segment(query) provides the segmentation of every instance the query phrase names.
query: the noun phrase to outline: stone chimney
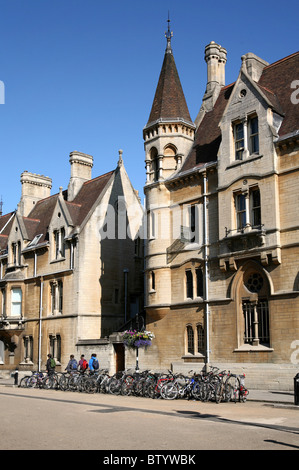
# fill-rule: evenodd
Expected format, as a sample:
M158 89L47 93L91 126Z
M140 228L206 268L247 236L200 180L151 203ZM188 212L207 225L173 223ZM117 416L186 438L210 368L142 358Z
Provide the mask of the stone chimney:
M248 53L244 55L243 55L241 59L242 59L242 68L244 68L248 74L254 81L258 82L262 74L263 70L265 66L269 65L269 63L252 53Z
M71 166L71 175L68 187L68 201L72 201L76 196L81 188L83 183L91 179L91 172L93 165L93 156L89 155L76 151L70 153L69 159Z
M208 112L212 110L219 95L221 89L225 84L225 66L227 59L227 53L226 49L212 41L205 47L205 60L207 64L207 82L205 94L204 94L201 107L195 120L196 127L198 128L206 112Z
M218 97L221 87L225 86L225 66L227 59L227 52L224 48L212 41L205 48L205 60L207 64L207 82L206 91L203 99L205 103L205 107L206 111L210 111L213 107Z
M51 178L45 176L24 171L21 175L22 193L20 202L18 208L20 215L27 217L33 208L36 202L42 199L49 197L51 190L52 186L52 182Z

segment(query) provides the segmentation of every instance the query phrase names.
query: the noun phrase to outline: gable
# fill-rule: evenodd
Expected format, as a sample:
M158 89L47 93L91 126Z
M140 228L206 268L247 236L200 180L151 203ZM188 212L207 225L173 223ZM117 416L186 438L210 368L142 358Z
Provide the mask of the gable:
M238 78L233 87L230 97L224 110L220 121L220 125L227 119L231 121L244 118L245 116L258 111L266 111L269 106L273 107L273 103L268 98L269 93L263 93L262 88L257 86L257 85L246 73L241 70ZM281 113L281 110L277 102L277 107Z

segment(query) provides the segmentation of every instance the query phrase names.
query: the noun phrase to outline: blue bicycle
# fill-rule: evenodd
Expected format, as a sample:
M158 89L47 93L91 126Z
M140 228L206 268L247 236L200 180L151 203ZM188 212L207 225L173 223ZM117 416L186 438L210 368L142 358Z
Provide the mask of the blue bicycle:
M192 377L187 377L181 374L177 375L174 380L165 383L161 389L161 394L162 398L166 399L171 400L178 398L195 399L199 399L197 391L198 391L198 384L201 379L201 375L194 373ZM192 372L194 371L190 371L189 374Z

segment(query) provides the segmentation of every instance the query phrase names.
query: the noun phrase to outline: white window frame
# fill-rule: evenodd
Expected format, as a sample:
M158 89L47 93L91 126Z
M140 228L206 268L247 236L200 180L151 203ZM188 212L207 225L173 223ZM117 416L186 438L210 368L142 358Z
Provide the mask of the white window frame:
M259 155L259 120L257 114L251 114L246 116L241 120L236 121L232 123L233 130L234 146L234 157L235 161L241 161L252 155ZM257 128L253 131L252 124L255 123ZM237 134L240 132L240 135Z
M10 316L12 317L16 317L21 318L22 316L22 289L19 287L12 287L11 292L11 307Z

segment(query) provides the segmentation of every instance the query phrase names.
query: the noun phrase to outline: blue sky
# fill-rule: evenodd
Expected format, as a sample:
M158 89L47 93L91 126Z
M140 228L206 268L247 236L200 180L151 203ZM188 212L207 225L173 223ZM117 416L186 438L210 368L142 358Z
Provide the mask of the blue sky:
M3 214L16 209L21 193L20 175L24 170L52 177L53 182L52 195L59 191L59 186L67 188L70 174L69 153L77 150L94 156L93 178L113 169L117 166L119 148L123 150L123 160L131 181L142 197L145 175L142 130L148 119L166 47L165 34L169 10L173 33L172 48L192 120L196 117L206 85L205 45L213 40L227 49L226 85L236 80L241 64L241 55L251 51L271 63L298 50L298 3L292 0L281 2L252 0L248 3L219 1L181 0L75 0L0 0L0 79L5 85L5 103L0 105L0 196L3 200Z

